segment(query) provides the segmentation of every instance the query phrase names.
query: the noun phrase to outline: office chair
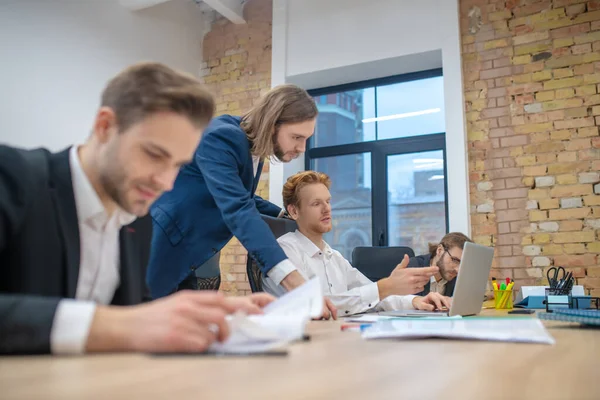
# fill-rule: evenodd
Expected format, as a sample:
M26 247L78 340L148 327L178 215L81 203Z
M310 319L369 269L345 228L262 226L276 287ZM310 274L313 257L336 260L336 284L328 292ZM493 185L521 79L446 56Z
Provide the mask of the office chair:
M375 283L381 279L389 276L394 269L402 260L406 253L410 258L415 256L414 252L410 247L396 246L390 247L356 247L352 253L352 266L357 269Z
M278 238L289 232L294 232L297 228L296 222L292 220L283 218L276 218L264 215L261 215L263 220L266 222L276 238ZM247 273L250 286L253 293L263 291L262 286L262 274L259 266L253 258L248 255L247 260Z
M195 275L197 280L198 290L219 290L221 281L220 268L220 251L195 270Z

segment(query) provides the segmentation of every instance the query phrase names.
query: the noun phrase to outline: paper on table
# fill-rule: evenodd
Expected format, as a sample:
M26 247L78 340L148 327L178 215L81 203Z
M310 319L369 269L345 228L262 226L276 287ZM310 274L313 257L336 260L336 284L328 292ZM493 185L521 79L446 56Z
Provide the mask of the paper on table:
M437 319L441 318L448 319L461 319L463 316L452 316L450 317L442 315L413 316L409 315L399 316L394 316L382 315L375 313L370 314L365 314L358 317L348 317L343 320L349 322L372 323L387 320L398 318L407 319L421 319L419 320L428 319Z
M393 338L418 338L433 337L453 339L464 339L534 343L555 344L554 340L545 328L540 320L536 318L481 318L473 317L458 320L445 318L435 319L395 319L379 322L365 329L362 333L362 337L366 339Z
M284 295L264 308L265 315L303 315L309 318L319 318L323 312L323 307L324 303L319 280L316 276L304 284L289 292Z
M382 316L375 314L365 314L367 315L362 315L359 317L348 317L343 320L349 322L366 323L372 323L386 320L394 318L395 317L386 316Z
M228 322L231 334L224 343L213 343L210 350L223 353L251 353L268 351L285 347L289 342L300 339L304 334L306 324L316 312L317 317L321 315L323 304L323 299L320 289L320 283L316 277L301 286L287 293L264 308L264 315L250 315L238 314L228 317Z

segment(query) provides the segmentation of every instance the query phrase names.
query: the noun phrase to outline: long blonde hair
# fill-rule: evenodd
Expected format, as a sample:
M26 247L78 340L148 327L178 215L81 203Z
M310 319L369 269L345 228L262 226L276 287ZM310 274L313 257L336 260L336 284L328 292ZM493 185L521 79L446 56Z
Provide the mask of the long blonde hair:
M243 115L241 122L241 127L245 132L251 144L251 150L252 154L262 159L272 157L274 153L276 136L278 129L282 124L303 122L316 118L318 111L315 103L311 96L303 89L295 85L288 84L278 86L266 93L250 111Z

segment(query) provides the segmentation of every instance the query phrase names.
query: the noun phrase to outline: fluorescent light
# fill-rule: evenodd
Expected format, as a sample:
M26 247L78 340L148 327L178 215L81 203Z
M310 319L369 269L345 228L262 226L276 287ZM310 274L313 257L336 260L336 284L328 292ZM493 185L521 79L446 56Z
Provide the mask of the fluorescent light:
M443 163L443 160L441 159L423 158L420 158L418 159L413 159L413 163Z
M435 175L431 176L428 180L430 181L444 179L444 175Z
M384 121L404 118L417 116L441 112L441 110L439 107L434 109L429 109L420 111L397 114L387 116L371 118L367 118L362 120L363 123L378 122Z
M442 163L438 163L436 162L437 163L420 164L413 167L413 169L417 169L432 168L440 168L440 167Z

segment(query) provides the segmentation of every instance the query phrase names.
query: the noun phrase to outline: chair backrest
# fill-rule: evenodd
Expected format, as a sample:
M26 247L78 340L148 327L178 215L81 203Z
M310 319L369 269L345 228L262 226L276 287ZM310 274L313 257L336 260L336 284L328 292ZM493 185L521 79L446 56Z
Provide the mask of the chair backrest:
M220 270L220 250L212 257L198 268L194 271L197 279L198 286L198 290L219 290L221 281Z
M297 225L295 221L283 218L276 218L264 215L261 215L262 219L266 222L276 238L278 238L289 232L293 232L297 229ZM248 256L247 263L247 273L249 282L252 292L259 292L263 291L262 286L262 274L260 268L256 262L252 257Z
M405 254L411 257L415 256L414 252L410 247L396 246L390 247L355 247L352 253L352 266L357 269L375 283L381 279L389 276L394 269L402 260Z

